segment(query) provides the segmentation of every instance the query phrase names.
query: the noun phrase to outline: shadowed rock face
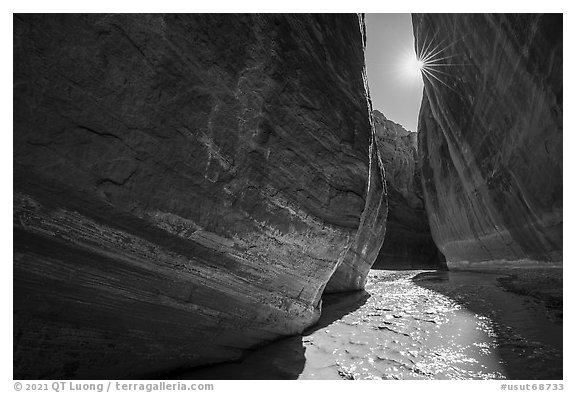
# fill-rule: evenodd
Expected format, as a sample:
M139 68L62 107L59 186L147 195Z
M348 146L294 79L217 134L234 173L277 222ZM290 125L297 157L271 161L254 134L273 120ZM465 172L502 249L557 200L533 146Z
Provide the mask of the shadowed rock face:
M419 119L419 145L425 198L433 237L450 264L457 265L464 261L513 260L528 258L543 261L557 261L562 259L562 15L413 15L413 24L418 48L439 46L445 67L439 72L425 81L425 92Z
M446 264L444 258L439 252L432 238L425 209L421 183L420 168L418 164L417 133L407 131L400 125L386 118L381 112L373 110L373 119L378 149L385 169L389 211L386 226L386 235L373 268L378 269L430 269L445 268Z
M15 15L14 20L14 378L108 378L131 377L236 358L247 347L301 331L319 318L321 292L338 266L332 286L336 291L359 288L382 243L386 210L382 173L372 133L364 72L363 21L355 15L45 15Z

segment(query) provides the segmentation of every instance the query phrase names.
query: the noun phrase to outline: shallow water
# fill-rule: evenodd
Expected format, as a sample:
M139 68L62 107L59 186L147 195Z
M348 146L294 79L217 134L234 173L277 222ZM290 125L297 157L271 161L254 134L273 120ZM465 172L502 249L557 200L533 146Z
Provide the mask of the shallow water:
M365 290L371 294L365 305L328 326L305 337L307 363L301 375L303 379L329 378L341 375L356 379L488 379L503 378L504 370L493 350L496 345L490 319L483 316L475 314L448 297L417 285L411 279L419 272L376 273L372 272ZM333 360L329 367L322 367L329 358Z
M497 286L497 275L467 272L378 271L372 270L365 291L352 294L325 296L321 320L302 335L279 341L252 352L240 362L201 368L178 375L178 379L431 379L547 379L562 378L562 326L547 321L539 305L527 303L523 297L506 292Z

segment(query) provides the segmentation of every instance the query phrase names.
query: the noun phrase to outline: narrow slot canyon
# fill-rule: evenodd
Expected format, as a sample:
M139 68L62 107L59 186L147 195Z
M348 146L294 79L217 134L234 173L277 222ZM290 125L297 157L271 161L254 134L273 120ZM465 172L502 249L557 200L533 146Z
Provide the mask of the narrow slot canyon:
M13 373L15 379L382 379L528 379L563 380L563 171L563 54L563 14L14 14Z

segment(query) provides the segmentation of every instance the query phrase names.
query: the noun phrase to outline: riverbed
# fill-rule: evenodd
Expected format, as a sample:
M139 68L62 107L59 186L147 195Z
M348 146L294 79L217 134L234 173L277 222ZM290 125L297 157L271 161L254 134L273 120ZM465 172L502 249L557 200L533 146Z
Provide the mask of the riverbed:
M195 369L174 375L176 379L562 379L562 323L546 317L547 311L542 303L532 301L526 297L506 291L498 283L502 273L454 271L446 272L424 271L383 271L371 270L364 292L323 296L322 316L317 325L310 328L301 335L283 339L250 352L240 361Z

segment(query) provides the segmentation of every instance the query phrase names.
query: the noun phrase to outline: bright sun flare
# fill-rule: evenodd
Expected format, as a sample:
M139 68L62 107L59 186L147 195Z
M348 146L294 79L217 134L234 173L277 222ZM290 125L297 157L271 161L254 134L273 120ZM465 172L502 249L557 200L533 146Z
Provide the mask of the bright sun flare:
M413 57L410 59L410 63L407 65L410 67L410 71L414 73L418 73L419 74L422 70L424 66L424 62L422 60L415 58L417 57Z
M402 68L402 72L405 76L406 79L411 80L419 79L422 77L422 73L424 69L425 65L424 61L417 58L414 53L409 53L406 57L403 64Z

